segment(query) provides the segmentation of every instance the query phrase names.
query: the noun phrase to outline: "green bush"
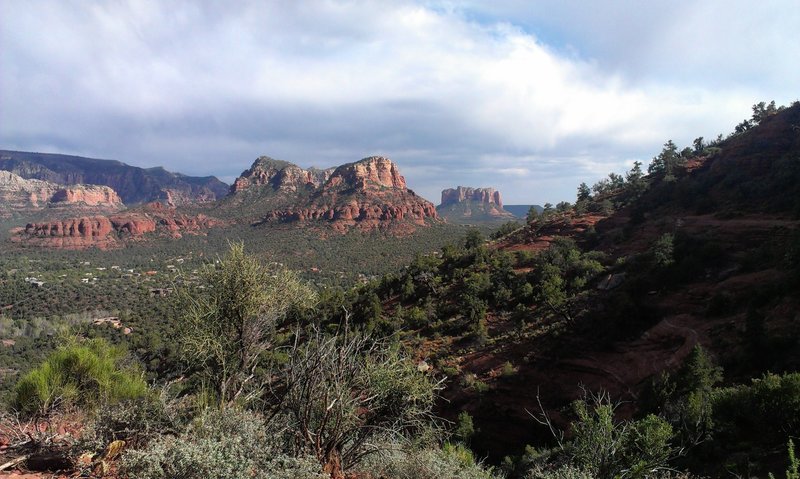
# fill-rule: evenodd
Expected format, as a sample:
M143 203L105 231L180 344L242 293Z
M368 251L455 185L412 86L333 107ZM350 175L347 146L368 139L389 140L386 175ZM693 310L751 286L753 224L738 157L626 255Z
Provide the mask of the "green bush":
M784 442L789 437L800 435L800 373L790 373L785 375L767 374L759 379L754 379L751 384L727 388L716 389L713 394L713 407L716 431L721 440L734 441L754 441L776 445Z
M585 400L576 401L573 405L578 419L572 423L572 441L566 449L572 463L597 478L644 478L659 470L664 470L674 451L670 444L673 437L673 427L663 419L654 415L649 415L642 419L633 421L619 421L615 419L615 406L606 393L591 397L589 403Z
M231 408L222 410L208 410L178 437L166 436L154 441L145 449L128 451L123 457L121 467L123 475L143 479L171 478L194 479L217 479L240 478L271 479L321 479L327 477L321 473L319 463L310 458L288 456L283 451L283 436L268 428L262 418L252 413Z
M472 416L467 411L463 411L458 415L453 434L453 438L458 441L464 444L468 444L475 432L475 430Z
M60 407L69 407L76 406L91 410L103 404L144 397L147 392L147 386L138 367L130 363L126 363L127 354L123 348L112 345L102 339L98 338L84 341L72 340L52 353L41 365L21 378L14 389L12 407L24 415L47 414Z

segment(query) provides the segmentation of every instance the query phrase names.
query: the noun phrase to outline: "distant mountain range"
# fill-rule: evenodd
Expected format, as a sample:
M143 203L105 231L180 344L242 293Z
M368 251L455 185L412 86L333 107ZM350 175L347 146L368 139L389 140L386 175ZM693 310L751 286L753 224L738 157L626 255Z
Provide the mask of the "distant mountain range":
M58 154L24 152L5 150L0 150L0 169L13 173L24 179L34 179L62 185L90 184L107 186L115 190L125 204L132 205L156 201L177 205L189 203L214 201L225 196L229 189L228 185L213 176L203 177L196 177L170 172L161 167L143 169L113 160L105 160Z
M178 237L184 233L201 234L208 228L235 223L258 227L271 224L292 225L343 232L355 229L362 231L382 230L394 235L410 234L418 227L440 222L434 205L408 189L398 168L389 158L371 157L326 170L304 169L291 163L266 157L258 158L229 188L215 178L201 179L167 172L161 168L144 170L115 162L72 157L63 165L56 163L64 155L3 154L1 164L31 176L37 175L62 182L103 180L121 187L133 198L152 201L122 212L73 208L14 229L12 241L20 244L45 247L79 249L92 247L113 248L124 246L126 239L137 239L149 234ZM65 189L42 179L26 180L12 172L3 172L8 178L6 189L0 188L0 206L34 208L73 198L72 204L85 206L90 197L76 186L67 188L63 194L55 193ZM106 186L91 186L92 193L106 191L110 198L118 198L113 189ZM149 189L134 188L141 179ZM157 171L156 177L148 174Z
M503 205L504 209L512 214L517 217L522 219L526 218L529 211L532 206L540 213L545 209L539 205Z

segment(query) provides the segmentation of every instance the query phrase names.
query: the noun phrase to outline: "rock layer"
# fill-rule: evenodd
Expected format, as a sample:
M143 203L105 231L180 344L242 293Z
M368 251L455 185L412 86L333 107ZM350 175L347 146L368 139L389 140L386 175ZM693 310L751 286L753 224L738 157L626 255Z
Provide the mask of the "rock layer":
M231 187L231 194L236 194L248 190L266 186L270 186L274 190L296 192L302 189L317 189L330 177L333 169L322 170L314 168L304 169L291 163L264 156L257 159L251 167L240 175Z
M125 207L115 191L107 186L89 185L80 185L65 186L46 181L33 179L25 179L13 173L0 170L0 211L7 213L14 212L23 212L42 209L48 207L56 207L62 209L90 210L96 212L117 211Z
M151 233L160 233L178 238L184 233L197 234L208 228L221 225L221 221L202 215L191 216L178 213L173 209L157 203L136 212L128 212L115 215L98 215L32 223L28 223L25 227L12 230L12 241L25 245L61 249L83 249L93 247L104 249L120 247L128 240L138 240Z
M51 197L50 202L54 204L68 205L75 204L80 204L88 206L99 206L115 208L119 208L123 206L122 201L118 194L111 188L106 186L92 185L73 185L73 186L62 188L56 191Z
M494 204L501 208L503 205L500 193L492 188L476 188L459 186L453 190L452 188L443 190L441 196L441 206L446 206L452 204L460 203L468 200L481 203Z
M54 193L58 190L59 186L50 182L39 180L27 180L13 173L5 171L0 171L0 208L8 210L15 210L37 208L42 208L49 202Z
M297 191L302 189L310 194L305 197L296 196L294 203L286 203L268 211L260 222L300 222L325 221L336 230L344 231L354 226L362 230L387 229L410 232L416 226L425 225L427 220L438 220L434 205L407 188L405 180L394 163L386 157L370 157L341 166L333 170L304 170L292 164L262 157L237 180L232 189L232 194L268 184L272 190Z

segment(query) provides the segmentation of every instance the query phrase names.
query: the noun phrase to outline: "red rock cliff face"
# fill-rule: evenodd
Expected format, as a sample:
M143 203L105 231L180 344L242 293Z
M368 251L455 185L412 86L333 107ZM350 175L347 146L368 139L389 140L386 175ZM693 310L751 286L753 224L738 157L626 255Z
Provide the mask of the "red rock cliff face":
M303 222L314 221L327 221L335 230L344 231L352 227L363 230L384 229L392 229L398 232L412 232L415 226L425 225L427 220L439 220L434 205L407 188L405 180L394 163L387 158L379 157L370 157L357 162L341 166L331 173L330 177L306 204L270 211L263 221Z
M27 224L26 227L12 230L12 241L23 245L59 249L83 249L93 247L104 249L122 247L127 240L140 240L150 233L160 233L178 238L184 233L200 233L206 229L223 224L218 220L203 215L191 216L177 213L174 209L158 206L149 205L143 212L129 212L107 216L101 215Z
M406 182L396 165L386 157L369 157L357 162L341 166L333 172L328 182L324 185L323 190L344 186L359 190L365 190L387 188L406 190Z
M500 193L492 188L475 188L459 186L455 189L446 189L442 191L441 202L441 206L445 206L470 200L476 202L490 204L495 204L501 208L503 205Z
M277 160L267 157L261 157L254 162L250 169L244 171L234 183L231 188L231 194L236 194L248 190L257 189L261 187L269 187L273 190L278 190L288 192L296 192L302 189L318 189L331 175L332 169L324 170L313 168L307 170L288 162Z

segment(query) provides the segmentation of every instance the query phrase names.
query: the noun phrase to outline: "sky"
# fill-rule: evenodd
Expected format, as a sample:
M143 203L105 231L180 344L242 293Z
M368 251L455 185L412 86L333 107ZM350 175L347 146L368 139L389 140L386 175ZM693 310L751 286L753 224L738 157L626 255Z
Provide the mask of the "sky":
M772 100L785 105L800 98L800 4L795 0L719 0L339 1L170 1L0 0L0 149L61 153L118 160L141 167L160 166L189 175L215 175L229 183L262 154L305 166L330 167L374 155L387 156L397 163L410 188L437 204L442 189L459 185L500 189L506 204L540 204L574 200L579 182L594 183L611 172L623 173L637 160L647 164L669 138L683 148L697 137L714 138L750 116L753 103Z

